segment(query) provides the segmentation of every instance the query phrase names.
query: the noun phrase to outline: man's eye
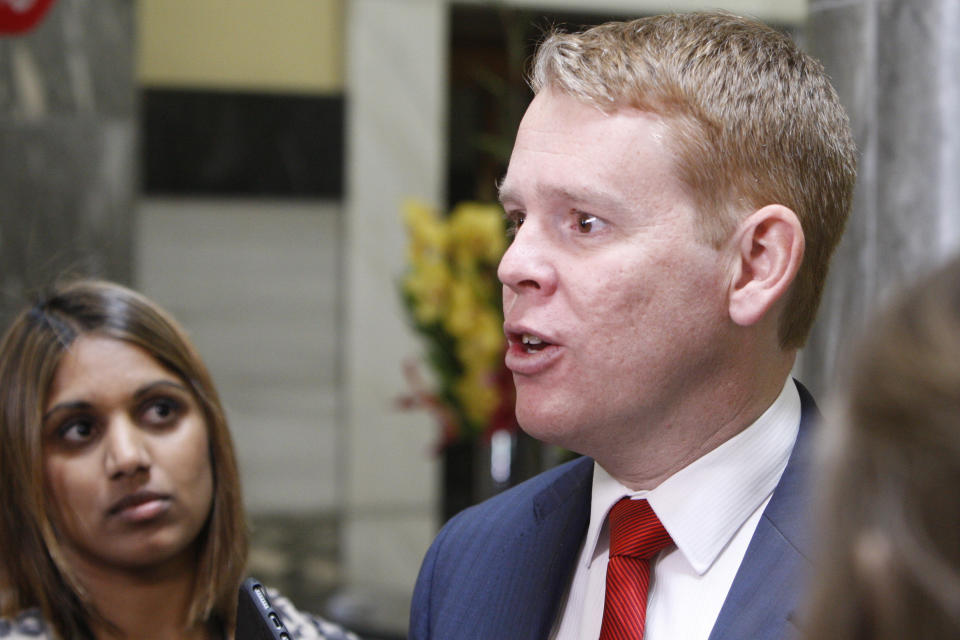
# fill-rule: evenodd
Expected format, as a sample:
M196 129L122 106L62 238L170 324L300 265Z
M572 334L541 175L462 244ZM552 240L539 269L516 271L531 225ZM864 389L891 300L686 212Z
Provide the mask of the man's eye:
M522 225L525 219L525 214L517 212L508 214L507 219L507 234L511 237L515 236L517 232Z
M577 230L581 233L587 234L597 230L603 223L595 216L587 213L577 212L576 215Z

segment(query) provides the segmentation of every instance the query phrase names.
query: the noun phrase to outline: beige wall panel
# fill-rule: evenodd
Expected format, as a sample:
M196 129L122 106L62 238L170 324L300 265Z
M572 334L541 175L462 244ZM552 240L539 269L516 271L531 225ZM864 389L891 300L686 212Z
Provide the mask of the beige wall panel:
M165 307L184 325L212 373L227 413L240 462L247 508L252 513L282 512L292 514L334 512L340 508L342 489L340 396L342 388L340 358L341 205L335 202L285 199L143 198L139 204L136 225L136 287Z
M140 0L137 4L138 46L138 74L141 85L168 87L196 87L264 91L287 91L313 93L340 93L343 88L343 0L277 0L273 2L257 2L246 0Z

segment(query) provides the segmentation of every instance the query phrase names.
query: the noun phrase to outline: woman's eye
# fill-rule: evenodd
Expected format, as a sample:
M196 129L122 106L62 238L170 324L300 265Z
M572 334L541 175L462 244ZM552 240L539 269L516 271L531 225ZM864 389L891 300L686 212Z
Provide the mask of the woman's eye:
M95 425L92 419L85 417L79 417L75 418L71 418L62 424L57 430L57 434L60 439L68 443L77 445L85 443L91 440L95 434Z
M576 218L577 230L581 233L587 234L598 230L603 224L603 222L593 215L581 212L576 212Z
M143 412L143 417L148 423L155 424L165 424L175 419L180 414L181 405L178 401L171 398L162 397L149 401L145 406Z

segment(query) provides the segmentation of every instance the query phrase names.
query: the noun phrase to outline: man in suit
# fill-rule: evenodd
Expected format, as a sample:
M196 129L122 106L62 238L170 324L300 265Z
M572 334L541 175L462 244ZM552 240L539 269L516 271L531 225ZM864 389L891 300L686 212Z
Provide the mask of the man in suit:
M648 640L780 639L788 635L806 556L806 439L817 410L808 393L789 374L813 321L830 256L842 233L852 197L856 160L848 120L822 68L784 35L758 22L723 13L692 13L606 24L579 34L552 34L538 49L530 78L536 95L523 118L500 195L515 236L501 263L508 365L516 381L518 422L529 434L585 455L458 515L442 529L425 559L413 598L411 639L584 639L645 636ZM609 602L625 587L607 584L615 505L645 501L670 538L646 564L639 626L621 636L607 630Z

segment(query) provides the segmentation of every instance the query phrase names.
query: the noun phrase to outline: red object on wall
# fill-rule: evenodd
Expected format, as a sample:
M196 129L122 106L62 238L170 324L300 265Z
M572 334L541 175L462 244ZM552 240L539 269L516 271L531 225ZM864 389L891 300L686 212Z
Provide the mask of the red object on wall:
M13 35L25 33L38 24L55 0L0 0L0 34L7 35Z

